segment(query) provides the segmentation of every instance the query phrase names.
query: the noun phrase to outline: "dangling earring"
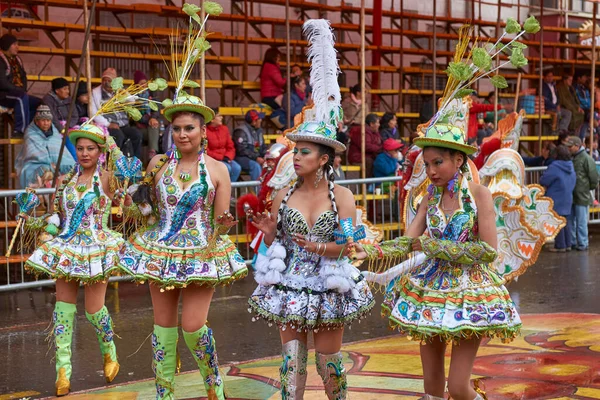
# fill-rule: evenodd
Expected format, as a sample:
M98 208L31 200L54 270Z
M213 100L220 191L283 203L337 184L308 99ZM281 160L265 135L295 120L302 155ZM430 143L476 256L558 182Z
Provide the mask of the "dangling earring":
M181 154L175 144L174 142L171 147L171 158L173 158L177 160L181 159Z
M453 178L448 181L447 185L447 189L451 198L453 198L454 194L458 192L459 187L458 187L457 183L459 176L459 171L457 171L453 177Z
M201 142L201 144L200 153L204 153L207 150L208 146L208 141L207 137L204 137Z
M316 173L316 179L314 183L314 187L317 188L319 184L322 179L324 174L323 172L323 168L321 167L319 167Z

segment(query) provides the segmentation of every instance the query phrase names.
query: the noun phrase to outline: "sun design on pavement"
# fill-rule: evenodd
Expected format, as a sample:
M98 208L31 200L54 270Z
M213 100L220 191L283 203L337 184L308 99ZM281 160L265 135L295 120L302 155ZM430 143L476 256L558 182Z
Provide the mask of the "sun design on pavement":
M510 344L503 344L497 340L485 340L480 348L473 372L473 378L479 378L490 399L600 399L600 315L590 314L541 314L522 316L523 326L522 335ZM344 360L348 375L349 398L354 399L419 399L423 394L423 374L419 354L419 344L398 335L348 344L343 347ZM280 357L273 357L221 367L229 399L280 399L279 388ZM109 393L123 399L149 399L154 397L154 386L151 380L138 382L98 390L74 396L88 399L105 398ZM176 394L178 399L193 399L204 398L205 392L198 372L179 374L176 379ZM316 371L314 363L314 351L309 353L308 377L305 400L326 399L320 378ZM451 351L446 353L446 371L449 366Z

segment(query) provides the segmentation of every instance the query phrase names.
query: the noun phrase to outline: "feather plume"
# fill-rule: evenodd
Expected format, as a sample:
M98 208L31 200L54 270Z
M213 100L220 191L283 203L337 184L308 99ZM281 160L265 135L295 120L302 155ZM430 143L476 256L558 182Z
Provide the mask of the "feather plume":
M334 47L334 36L328 20L322 19L315 19L306 21L303 27L303 31L310 45L307 54L308 61L311 63L310 76L310 83L313 90L314 110L316 110L316 122L323 122L336 126L339 119L339 109L341 101L340 89L337 78L339 72L339 68L337 60L337 53Z

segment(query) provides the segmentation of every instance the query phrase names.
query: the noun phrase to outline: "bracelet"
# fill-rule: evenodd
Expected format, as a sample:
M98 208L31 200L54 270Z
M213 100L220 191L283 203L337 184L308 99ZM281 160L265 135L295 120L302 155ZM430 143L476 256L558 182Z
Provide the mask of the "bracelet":
M324 256L325 256L325 255L327 248L327 243L325 243L324 246L323 251L321 255Z
M318 255L320 251L321 245L321 243L317 242L316 244L316 248L314 252L312 252Z

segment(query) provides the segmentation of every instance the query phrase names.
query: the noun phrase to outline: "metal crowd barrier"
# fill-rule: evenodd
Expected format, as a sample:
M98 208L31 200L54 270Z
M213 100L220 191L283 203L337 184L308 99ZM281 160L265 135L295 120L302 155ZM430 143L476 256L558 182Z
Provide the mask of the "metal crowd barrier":
M0 237L5 238L0 246L0 291L14 290L53 285L54 280L36 280L34 276L28 274L24 269L24 263L33 249L24 249L22 235L19 235L12 251L12 256L8 258L4 256L17 224L16 219L18 208L13 202L15 196L23 190L6 190L0 192L0 210L3 216L0 222ZM400 234L399 212L398 208L397 191L390 193L384 193L387 189L380 187L400 180L401 176L384 178L355 179L335 182L347 187L354 193L358 205L362 204L363 196L363 188L366 188L366 207L363 211L368 219L379 229L383 232L385 238L392 238ZM236 204L238 197L258 189L259 182L246 182L232 182L231 211L239 222L229 233L232 241L236 243L241 254L248 262L252 259L253 255L250 245L252 238L246 232L246 225L244 216L238 215ZM40 189L35 191L44 203L34 211L35 215L40 215L46 212L47 207L53 207L49 202L55 189ZM112 212L110 222L112 226L117 226L120 221L116 221L116 216ZM110 279L123 280L127 277L115 277Z
M353 179L336 182L349 188L354 193L357 204L360 208L364 202L367 206L362 210L366 217L376 228L381 230L386 240L400 235L401 231L397 190L389 190L386 186L395 187L393 183L399 181L401 177ZM0 225L0 237L4 237L4 242L0 247L0 292L5 291L52 285L55 281L49 280L38 280L24 271L24 263L32 249L23 249L22 235L18 237L10 258L3 257L17 224L15 219L19 209L11 202L21 190L6 190L0 192L0 211L3 215ZM241 254L249 262L253 255L250 245L252 238L246 232L245 219L238 215L236 204L238 197L258 189L259 182L232 182L231 211L239 222L229 233L232 241L236 243ZM525 169L526 177L526 184L538 183L541 175L547 167L530 167ZM590 224L600 224L600 206L592 206L590 210ZM35 192L48 204L53 193L54 189L40 189ZM110 223L115 227L118 223L113 212ZM600 188L595 189L595 199L600 200ZM126 277L115 277L110 280L126 280ZM40 214L43 210L35 210Z
M526 184L539 183L540 177L547 167L529 167L525 168L526 176ZM590 207L588 224L600 224L600 204L595 204ZM600 202L600 185L593 190L593 195L594 199ZM600 162L596 162L596 167L600 172Z

